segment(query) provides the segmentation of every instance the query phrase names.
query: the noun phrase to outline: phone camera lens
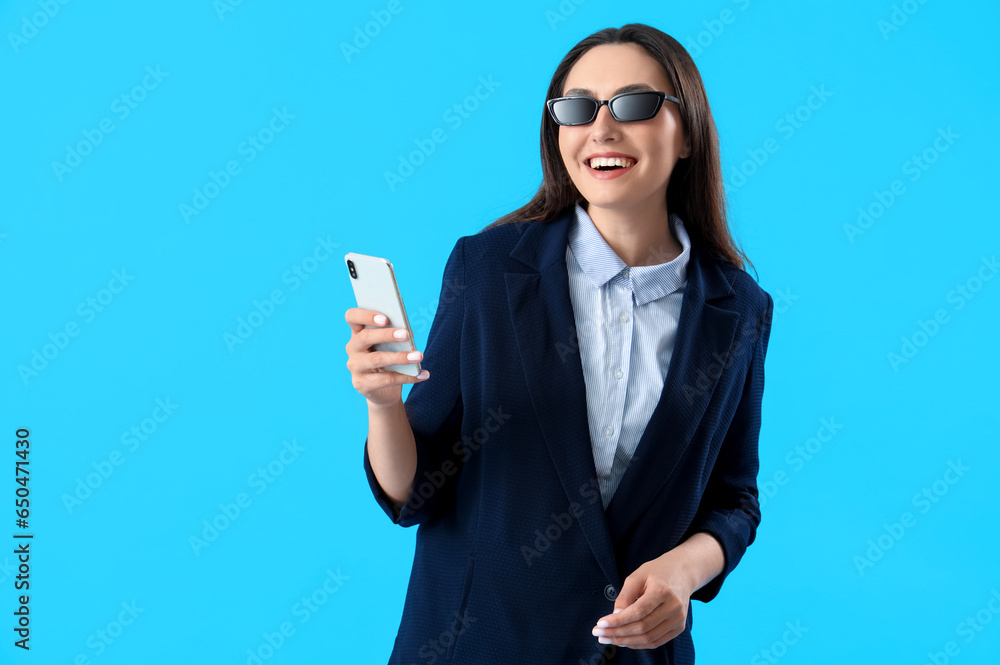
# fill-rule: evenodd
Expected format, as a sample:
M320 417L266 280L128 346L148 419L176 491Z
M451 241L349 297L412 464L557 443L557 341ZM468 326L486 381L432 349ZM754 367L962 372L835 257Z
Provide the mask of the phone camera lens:
M357 274L355 266L352 260L348 260L347 263L351 277L354 279L357 279Z

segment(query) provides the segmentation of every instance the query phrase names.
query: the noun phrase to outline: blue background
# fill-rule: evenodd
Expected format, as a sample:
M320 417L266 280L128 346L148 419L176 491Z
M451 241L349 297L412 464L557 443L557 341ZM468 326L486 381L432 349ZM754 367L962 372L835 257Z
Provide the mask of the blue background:
M3 155L0 272L3 288L0 524L1 662L89 663L247 663L247 649L269 656L264 663L386 662L398 627L416 532L391 525L370 494L361 465L368 411L346 368L344 311L355 304L342 257L348 250L389 257L395 265L420 349L426 343L447 256L457 240L526 202L541 180L537 135L547 83L564 52L590 32L635 21L656 25L689 47L703 76L720 136L733 227L775 301L760 441L763 520L756 540L716 601L694 604L697 657L703 663L926 663L954 642L948 662L997 664L1000 651L1000 568L997 502L1000 281L987 265L1000 249L995 203L1000 9L995 2L703 2L435 4L402 0L398 14L386 14L387 2L212 5L212 1L156 3L15 1L0 6ZM31 429L31 653L14 648L14 431ZM447 139L392 187L386 177L439 127ZM242 344L226 340L277 288L282 300ZM69 171L52 166L102 125L114 128ZM243 492L249 502L210 543L191 545L204 531ZM496 86L459 125L444 114L474 93L481 77ZM181 214L230 162L238 169L195 216ZM374 13L392 17L363 48L344 54ZM156 415L157 399L177 406L161 423L148 420L145 442L122 436ZM322 588L331 571L335 591L306 615L300 600ZM273 653L265 646L284 621L295 629ZM848 237L861 207L874 212L866 230ZM249 159L248 137L271 141ZM127 116L121 98L140 86ZM117 637L97 649L99 630ZM914 171L914 155L934 162ZM781 119L800 114L793 132Z

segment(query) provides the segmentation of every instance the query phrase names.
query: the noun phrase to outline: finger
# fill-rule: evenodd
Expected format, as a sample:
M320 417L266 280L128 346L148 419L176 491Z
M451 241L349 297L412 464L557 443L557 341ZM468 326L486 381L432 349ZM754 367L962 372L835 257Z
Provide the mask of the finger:
M651 613L640 619L615 628L603 628L604 635L616 643L621 640L646 635L655 628L666 622L670 625L679 619L662 604ZM596 633L603 629L595 629Z
M682 633L686 628L686 622L682 622L678 624L673 624L673 626L653 641L659 646L674 639Z
M613 619L609 621L611 626L621 625L641 617L648 613L649 607L646 612L639 613L648 603L652 594L648 593L651 579L648 571L644 568L635 571L625 579L615 603L615 610L622 610L613 614ZM638 601L643 599L647 602L637 605ZM655 607L656 603L651 606Z
M373 390L400 384L420 382L426 380L429 376L429 372L423 369L418 376L414 376L390 370L378 370L378 371L366 374L366 388Z
M398 342L405 341L411 337L406 328L366 328L353 334L350 343L353 350L366 351L376 344L390 342Z
M594 627L593 632L594 636L610 638L614 643L629 636L643 635L652 627L669 618L670 612L662 605L653 606L652 611L648 612L643 609L643 616L620 625L605 627Z
M350 352L359 351L367 351L372 346L379 343L406 341L411 335L406 328L365 327L362 325L359 330L352 324L352 335L345 348Z
M354 307L345 311L345 319L350 326L353 332L357 332L361 330L365 329L365 325L382 326L388 322L387 316L375 310L371 310Z
M364 355L361 366L361 371L371 371L382 368L388 365L399 365L414 364L421 361L423 357L422 352L414 350L397 352L383 351L372 352Z
M345 313L345 319L350 326L353 332L364 330L366 326L373 326L380 327L388 324L388 318L383 314L375 310L369 310L361 308L350 308Z
M620 627L604 629L605 635L613 640L618 640L636 636L644 636L654 639L676 626L683 630L686 624L687 615L685 606L676 606L668 602L663 602L652 612L642 619L628 623Z
M609 644L637 649L642 648L655 648L678 636L685 629L685 622L674 619L666 618L664 620L644 632L630 635L609 636L604 638L610 640Z
M404 383L412 383L421 382L429 378L429 371L423 368L420 373L416 376L409 375L400 373L404 378ZM387 372L390 373L397 373L395 372Z
M620 610L601 618L596 625L600 628L610 628L622 626L642 619L652 612L663 600L652 592L644 592L625 607L615 608ZM616 604L622 602L622 598L629 598L628 591L628 582L626 582Z
M368 394L384 388L406 384L410 384L424 381L429 377L429 373L425 369L417 376L413 376L393 371L384 370L374 373L365 375L368 379L363 386L363 393Z
M641 637L631 639L645 639L646 648L655 648L661 646L676 637L685 630L686 624L684 620L676 621L678 620L667 619Z

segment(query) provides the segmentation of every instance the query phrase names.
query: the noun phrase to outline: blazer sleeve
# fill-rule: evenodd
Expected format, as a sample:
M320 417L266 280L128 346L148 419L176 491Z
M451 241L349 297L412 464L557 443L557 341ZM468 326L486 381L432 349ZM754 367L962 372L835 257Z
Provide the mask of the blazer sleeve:
M465 277L463 237L458 240L446 263L437 310L428 337L421 369L429 370L430 378L413 384L404 406L416 442L417 462L413 488L402 506L391 500L377 481L371 466L366 437L363 462L367 478L376 501L393 523L406 527L435 519L453 507L455 485L462 466L461 427L463 412L460 378L461 333L464 319L466 282Z
M692 595L692 599L708 602L717 595L726 577L732 572L755 537L760 515L756 477L758 472L758 440L761 423L761 405L764 386L764 364L772 322L773 300L766 292L767 304L759 320L760 332L755 343L741 398L724 440L710 476L697 513L688 533L706 532L714 536L722 546L725 558L725 564L721 573Z

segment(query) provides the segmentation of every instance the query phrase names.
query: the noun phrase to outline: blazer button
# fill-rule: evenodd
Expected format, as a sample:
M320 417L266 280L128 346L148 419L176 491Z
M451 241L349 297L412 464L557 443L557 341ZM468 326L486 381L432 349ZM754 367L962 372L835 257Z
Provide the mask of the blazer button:
M608 584L604 589L604 594L607 600L611 600L611 601L615 600L617 596L617 592L612 584Z

